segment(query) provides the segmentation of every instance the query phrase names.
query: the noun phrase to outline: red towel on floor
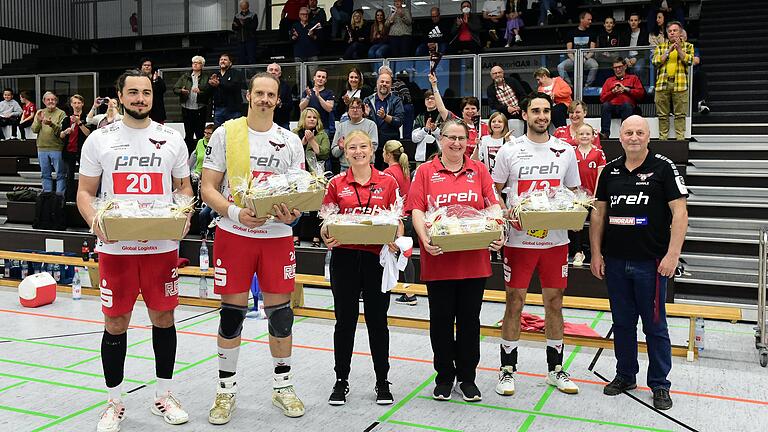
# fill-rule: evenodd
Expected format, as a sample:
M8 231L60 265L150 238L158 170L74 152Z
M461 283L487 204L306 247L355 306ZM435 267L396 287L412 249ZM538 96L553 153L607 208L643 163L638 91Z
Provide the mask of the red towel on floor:
M545 320L539 316L524 312L521 314L521 329L527 331L544 332L545 326ZM575 336L600 337L602 336L586 324L576 324L565 322L564 325L564 335Z

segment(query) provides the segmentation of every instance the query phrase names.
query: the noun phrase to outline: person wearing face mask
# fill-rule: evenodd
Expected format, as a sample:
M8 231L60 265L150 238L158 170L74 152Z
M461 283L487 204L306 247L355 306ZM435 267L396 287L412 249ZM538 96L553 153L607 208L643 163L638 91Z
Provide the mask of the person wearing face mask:
M54 192L52 174L54 170L57 175L55 192L60 195L64 195L66 184L66 165L62 158L63 143L59 135L61 131L61 124L66 116L65 112L57 107L58 99L56 95L49 91L43 95L44 108L37 111L31 128L33 133L37 134L36 142L38 153L38 158L41 170L43 192Z
M449 45L449 49L450 53L478 53L481 48L480 34L482 31L482 24L481 20L477 14L472 14L471 6L471 2L465 0L461 4L461 13L456 19L452 28L452 39Z
M467 125L468 131L468 140L465 147L468 158L472 155L481 137L489 134L488 124L480 122L479 109L479 102L477 98L470 96L462 98L459 106L461 111L461 118L447 109L439 92L437 78L434 74L430 74L429 79L431 83L437 109L440 114L441 123L450 119L456 119L462 121Z
M75 201L76 197L77 183L75 179L75 173L78 169L82 147L86 139L91 132L83 115L84 98L80 94L76 94L69 98L72 111L71 115L64 117L61 124L61 131L59 136L65 144L62 153L62 157L67 166L66 187L66 192L65 196L67 201Z

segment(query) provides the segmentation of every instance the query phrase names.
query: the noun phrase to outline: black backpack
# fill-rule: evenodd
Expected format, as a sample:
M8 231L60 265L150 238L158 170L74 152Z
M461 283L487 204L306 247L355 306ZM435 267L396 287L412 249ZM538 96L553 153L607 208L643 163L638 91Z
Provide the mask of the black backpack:
M33 224L33 228L37 229L58 230L66 230L67 225L64 208L65 202L62 196L52 192L42 192L37 198L35 210L35 218Z

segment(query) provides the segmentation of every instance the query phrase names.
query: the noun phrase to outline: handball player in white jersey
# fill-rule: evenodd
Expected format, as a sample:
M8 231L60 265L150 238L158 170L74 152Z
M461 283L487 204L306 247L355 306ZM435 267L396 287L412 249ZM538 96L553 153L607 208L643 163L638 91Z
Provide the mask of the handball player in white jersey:
M120 76L117 83L118 97L126 112L122 120L90 133L82 149L77 204L80 212L98 238L96 250L99 254L99 285L105 322L101 348L102 365L108 392L108 406L102 413L96 429L100 432L118 432L126 413L121 394L127 348L127 331L137 296L141 294L147 307L152 326L152 337L157 381L151 413L163 417L168 424L181 424L188 422L188 416L170 389L176 354L177 339L173 312L178 303L178 242L170 240L156 241L128 241L108 242L96 221L96 211L92 204L99 190L101 198L134 199L143 203L158 201L173 202L173 193L192 196L185 142L177 131L149 119L153 97L151 79L137 71L129 71ZM184 234L190 229L188 220Z
M304 414L304 405L295 393L292 379L291 362L293 313L290 304L296 266L291 225L295 223L300 214L298 210L288 208L283 204L274 208L276 216L272 217L255 214L252 210L237 206L232 196L228 167L232 167L233 161L228 161L226 156L242 152L228 153L226 147L249 148L249 161L244 160L254 178L264 178L273 174L285 173L289 168L304 169L304 150L298 136L272 122L274 110L279 103L279 81L269 74L259 73L250 80L247 96L249 108L247 117L228 121L212 135L203 165L201 189L204 201L222 216L218 224L214 244L214 292L221 295L222 303L218 336L219 378L215 400L209 412L209 423L224 424L229 421L236 406L237 380L236 371L243 321L246 314L252 276L256 273L264 299L269 328L269 344L274 366L272 402L288 417L298 417Z

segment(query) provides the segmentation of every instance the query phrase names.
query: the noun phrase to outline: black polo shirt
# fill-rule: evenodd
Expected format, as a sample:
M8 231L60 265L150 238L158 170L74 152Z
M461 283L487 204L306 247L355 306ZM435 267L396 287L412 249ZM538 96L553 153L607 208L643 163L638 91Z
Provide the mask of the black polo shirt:
M662 258L667 253L671 232L672 215L668 202L688 195L684 180L673 162L665 156L649 152L643 164L631 172L625 166L626 156L622 156L608 163L603 170L599 179L596 194L596 199L607 203L606 225L603 241L603 255L623 259L641 260Z

